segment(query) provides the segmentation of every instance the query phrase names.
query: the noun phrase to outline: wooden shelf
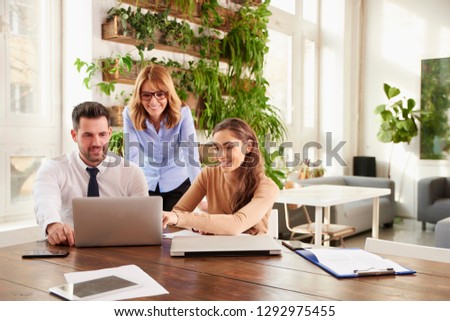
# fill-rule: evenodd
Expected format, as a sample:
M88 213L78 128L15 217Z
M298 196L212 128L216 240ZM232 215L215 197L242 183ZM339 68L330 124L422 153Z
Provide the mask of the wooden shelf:
M132 67L130 71L122 72L117 71L111 74L103 72L103 81L107 82L111 82L113 81L117 83L130 85L134 85L142 65L138 62L133 62ZM249 91L257 85L251 80L247 79L243 80L239 84L233 83L233 87L239 86L246 91ZM171 74L174 69L178 69L173 67L168 67ZM225 92L222 94L227 95ZM183 70L186 71L188 70Z
M164 12L170 7L170 16L180 19L186 20L194 23L200 25L202 24L202 6L204 1L199 1L196 6L191 15L181 9L179 9L169 0L122 0L122 2L128 4L146 9L157 12ZM226 32L230 31L230 18L234 15L234 11L223 7L218 7L218 13L221 18L222 16L224 23L220 26L216 27L216 29Z
M132 45L136 46L142 44L142 41L135 39L133 35L127 36L124 35L124 31L121 24L118 20L119 19L116 15L113 19L102 24L102 39L123 44ZM155 32L155 37L154 35L155 42L152 42L154 49L156 49L175 53L186 54L199 58L203 58L200 53L198 47L193 46L189 46L184 49L180 47L175 46L164 43L164 34L160 32ZM229 60L225 58L221 58L220 61L225 62L229 62Z
M237 4L243 5L248 1L251 5L256 6L260 5L262 2L262 0L228 0L230 1Z
M134 85L137 77L140 71L137 64L133 63L132 67L130 71L125 71L119 72L119 70L117 70L113 73L111 73L103 72L102 77L103 77L103 81L107 82L111 82L113 81L117 83L125 84L130 85ZM118 63L117 61L116 66Z
M138 46L144 43L143 41L137 40L134 34L124 35L124 31L119 17L115 16L114 18L102 24L102 39L108 41L129 45ZM178 46L167 44L163 33L156 31L150 44L154 44L154 49L181 54L187 54L194 57L209 59L204 57L200 54L200 48L193 46L182 48ZM142 64L133 62L132 69L128 72L119 73L118 71L112 74L103 73L103 81L112 82L129 85L134 85ZM135 6L158 12L164 12L167 8L167 4L171 0L123 0L122 2ZM201 4L197 4L197 11L190 16L186 13L172 8L170 12L170 16L190 21L197 24L201 25ZM196 97L191 92L186 102L191 109L194 110L197 117L201 114L205 107L202 97ZM219 11L220 16L224 18L225 23L217 29L227 32L230 30L229 23L234 11L221 7ZM249 90L255 86L254 82L250 81L245 81L240 84L233 85L243 86L245 90ZM235 0L231 2L239 4L245 3L245 0ZM260 4L262 0L253 0L252 4ZM221 62L229 63L229 59L221 58ZM199 124L196 124L197 129Z

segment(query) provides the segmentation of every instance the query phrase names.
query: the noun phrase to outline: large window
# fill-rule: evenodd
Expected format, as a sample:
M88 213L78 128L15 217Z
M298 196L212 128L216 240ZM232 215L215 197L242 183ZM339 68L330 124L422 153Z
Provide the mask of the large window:
M265 58L267 62L264 69L264 72L269 82L268 93L270 100L270 104L278 107L285 123L291 125L292 123L292 36L284 33L269 29L269 34L270 40L269 51Z
M44 159L54 156L60 151L60 68L60 14L59 1L47 0L0 0L0 68L0 105L5 107L0 109L0 173L0 228L6 224L34 220L33 208L32 187L36 172Z
M284 150L289 154L284 156L290 158L293 153L303 153L303 147L306 143L318 140L318 70L319 56L318 47L319 21L318 16L320 0L271 0L271 15L269 24L270 48L266 60L265 75L270 85L268 91L273 105L279 108L288 129L289 139L292 144L293 150ZM308 155L310 159L318 155Z

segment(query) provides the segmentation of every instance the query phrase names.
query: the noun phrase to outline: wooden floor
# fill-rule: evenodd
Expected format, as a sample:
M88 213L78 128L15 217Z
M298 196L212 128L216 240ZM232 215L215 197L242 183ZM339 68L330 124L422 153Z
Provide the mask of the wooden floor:
M395 218L394 225L392 228L380 228L379 233L379 238L382 239L412 244L428 246L434 246L435 239L434 224L427 224L426 230L422 232L422 224L415 219L403 218ZM364 248L365 239L371 236L371 231L346 238L345 243L345 248Z

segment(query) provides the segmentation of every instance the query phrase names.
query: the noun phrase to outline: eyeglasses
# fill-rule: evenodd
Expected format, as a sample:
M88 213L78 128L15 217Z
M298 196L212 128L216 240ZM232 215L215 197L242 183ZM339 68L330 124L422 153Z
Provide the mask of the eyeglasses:
M158 100L162 100L166 98L167 94L165 91L160 91L152 92L144 91L140 93L141 99L144 101L149 101L154 97Z

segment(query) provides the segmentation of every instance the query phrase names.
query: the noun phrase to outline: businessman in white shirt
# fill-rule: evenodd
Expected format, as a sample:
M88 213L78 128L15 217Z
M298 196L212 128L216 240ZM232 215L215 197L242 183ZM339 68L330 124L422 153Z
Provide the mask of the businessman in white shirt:
M138 166L114 154L107 154L108 144L112 131L110 124L110 118L108 110L101 104L94 102L84 102L74 108L72 115L73 128L71 132L72 139L78 146L78 150L52 159L44 163L38 171L33 190L35 205L35 213L37 222L45 233L50 244L55 245L67 245L72 246L76 243L73 228L72 198L92 196L107 196L111 197L128 196L148 196L148 189L145 176Z

